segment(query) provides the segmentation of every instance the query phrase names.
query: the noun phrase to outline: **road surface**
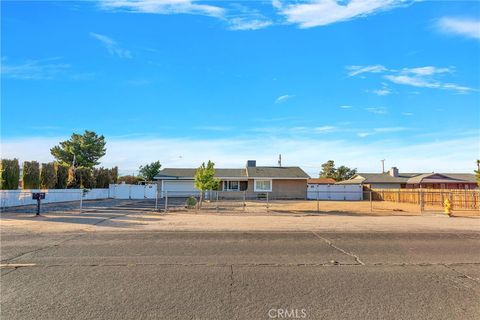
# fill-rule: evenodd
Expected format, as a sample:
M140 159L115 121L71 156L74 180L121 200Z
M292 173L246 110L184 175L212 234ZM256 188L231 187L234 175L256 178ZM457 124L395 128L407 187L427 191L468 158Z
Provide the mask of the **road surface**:
M2 233L1 319L8 319L463 319L480 319L480 235L476 233L366 233L290 232L131 232L127 231L112 232L38 233L21 233L10 231Z

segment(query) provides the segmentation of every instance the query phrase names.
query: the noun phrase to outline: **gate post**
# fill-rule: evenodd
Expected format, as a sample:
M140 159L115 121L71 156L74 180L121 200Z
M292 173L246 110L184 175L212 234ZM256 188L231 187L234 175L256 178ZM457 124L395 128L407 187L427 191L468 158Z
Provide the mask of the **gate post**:
M164 211L165 213L168 212L168 191L165 191L165 209Z

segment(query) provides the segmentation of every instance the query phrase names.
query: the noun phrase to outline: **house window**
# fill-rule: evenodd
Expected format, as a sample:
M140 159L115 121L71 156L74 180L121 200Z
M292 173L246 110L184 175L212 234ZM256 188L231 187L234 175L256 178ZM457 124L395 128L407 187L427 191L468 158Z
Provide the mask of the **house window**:
M271 192L272 190L272 180L255 180L254 183L254 191L257 192Z
M223 188L224 191L239 191L240 189L240 182L238 181L224 181Z

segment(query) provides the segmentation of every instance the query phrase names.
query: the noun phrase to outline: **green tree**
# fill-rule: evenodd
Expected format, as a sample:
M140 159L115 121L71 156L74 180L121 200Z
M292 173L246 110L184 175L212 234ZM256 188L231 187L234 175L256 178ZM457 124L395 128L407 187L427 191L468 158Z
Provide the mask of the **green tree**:
M42 163L40 174L40 187L46 189L53 189L55 186L57 182L57 174L55 169L55 165L52 161L52 163Z
M111 182L112 183L116 184L118 181L118 167L116 166L112 168L109 171L110 178Z
M111 181L110 170L102 167L97 169L98 168L93 169L93 178L95 181L95 188L108 188Z
M333 160L328 160L327 162L322 164L321 167L322 169L319 175L322 178L334 178L335 174L335 165Z
M220 180L214 177L215 173L214 163L209 160L206 166L204 162L197 170L195 177L195 187L201 191L200 196L200 201L199 205L201 206L203 199L205 191L218 190L220 186Z
M343 165L337 168L336 169L335 164L333 160L329 160L325 163L321 165L322 169L320 173L320 177L323 178L331 178L337 181L341 181L350 179L352 177L357 173L357 169L352 169L348 167Z
M106 149L105 147L106 143L103 135L99 136L94 132L86 130L83 135L79 134L73 133L70 139L62 142L57 146L50 149L51 153L55 158L59 164L67 166L82 167L92 168L94 166L99 164L98 160L106 154Z
M36 161L25 161L23 165L23 189L38 189L40 186L40 167L38 162Z
M0 189L5 190L17 190L19 186L20 172L19 164L17 159L1 159L0 164Z
M55 163L56 174L57 178L55 186L56 189L65 189L67 188L68 174L68 167Z
M351 169L348 167L342 165L335 170L333 179L334 179L337 181L342 181L347 180L353 177L357 172L357 170L355 169Z
M154 178L160 171L161 166L160 161L156 161L151 163L144 166L140 166L139 169L140 176L142 177L147 181L153 181Z

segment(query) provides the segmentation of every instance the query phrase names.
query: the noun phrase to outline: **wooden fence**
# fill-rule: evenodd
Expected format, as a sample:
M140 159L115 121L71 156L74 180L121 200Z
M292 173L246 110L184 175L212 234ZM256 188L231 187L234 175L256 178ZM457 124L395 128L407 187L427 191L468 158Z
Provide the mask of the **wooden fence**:
M372 189L372 201L385 201L418 204L421 206L443 206L444 201L448 198L452 204L454 209L461 210L480 210L480 190L462 189Z

